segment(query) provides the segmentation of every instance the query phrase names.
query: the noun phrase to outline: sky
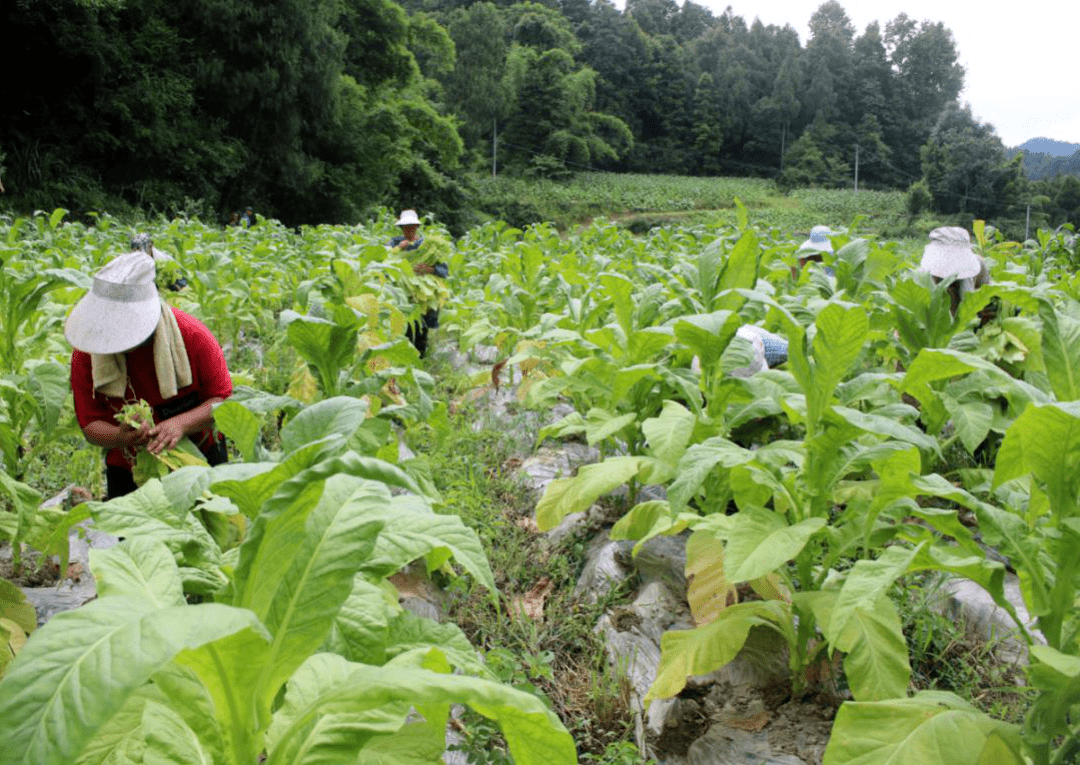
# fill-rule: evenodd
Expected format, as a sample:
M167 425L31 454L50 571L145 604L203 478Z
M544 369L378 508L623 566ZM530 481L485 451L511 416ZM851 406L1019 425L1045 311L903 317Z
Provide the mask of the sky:
M902 12L917 21L942 22L953 34L961 64L965 69L965 86L960 96L980 122L992 124L1006 147L1015 147L1031 138L1042 137L1072 143L1080 143L1080 89L1077 85L1077 61L1080 56L1080 39L1076 36L1080 23L1080 4L1072 0L1017 0L1007 3L996 0L978 3L967 0L879 0L873 1L839 0L859 36L870 22L879 21L881 29ZM759 3L742 0L694 0L720 16L729 4L735 16L742 16L749 26L757 16L764 24L792 25L804 45L809 34L809 19L825 0L765 0Z

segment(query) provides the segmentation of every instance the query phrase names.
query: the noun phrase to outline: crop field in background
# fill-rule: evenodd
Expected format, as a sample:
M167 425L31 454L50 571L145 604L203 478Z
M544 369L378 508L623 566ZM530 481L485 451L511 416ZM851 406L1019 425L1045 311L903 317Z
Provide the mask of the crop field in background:
M532 180L504 176L476 178L479 204L516 225L538 221L551 221L563 230L599 218L611 218L642 232L654 225L671 225L735 223L735 198L746 207L751 222L760 227L774 227L790 233L809 230L814 225L850 226L859 217L868 231L894 234L906 229L919 236L932 227L927 220L911 221L905 209L905 194L895 191L848 190L798 189L786 194L780 192L773 181L765 179L643 175L585 172L566 181Z
M824 763L1067 763L1080 753L1074 710L1080 679L1076 602L1080 535L1080 247L1068 230L1010 243L976 220L975 245L990 265L994 283L966 297L953 316L946 288L915 272L922 241L882 235L904 215L900 195L807 192L779 198L763 182L687 181L674 190L632 177L595 196L570 185L533 186L519 197L574 217L574 226L485 224L451 240L449 290L436 337L456 351L493 347L503 369L517 375L519 407L543 413L565 403L574 411L543 429L540 440L587 442L602 459L548 485L534 513L541 530L619 490L663 489L645 501L625 500L611 536L640 543L659 535L686 535L694 629L668 631L650 700L679 695L688 677L721 668L764 629L787 646L794 697L814 693L823 682L844 691ZM452 703L463 703L499 729L515 763L574 762L575 742L549 702L481 659L462 630L402 611L389 578L409 564L502 598L480 537L443 493L424 450L460 428L430 371L403 334L419 313L408 297L410 265L383 247L395 230L389 214L370 226L222 228L184 219L139 224L176 261L189 286L165 297L209 326L224 346L237 391L214 412L234 455L227 465L184 467L119 500L41 509L48 492L74 481L100 496L99 451L83 445L71 409L63 320L102 263L125 249L134 227L104 215L89 227L56 213L0 221L0 458L0 537L21 550L63 555L69 529L85 519L126 541L91 559L100 597L36 630L16 587L0 581L0 764L208 761L232 764L436 760ZM914 685L900 583L929 573L967 578L1013 616L1029 662L1023 720L1000 719L957 693ZM789 361L749 378L733 376L753 351L736 330L754 324L788 339ZM818 222L834 227L833 278L814 265L793 273L798 245ZM614 213L694 215L635 234ZM1030 625L1006 599L1004 555L1017 574Z

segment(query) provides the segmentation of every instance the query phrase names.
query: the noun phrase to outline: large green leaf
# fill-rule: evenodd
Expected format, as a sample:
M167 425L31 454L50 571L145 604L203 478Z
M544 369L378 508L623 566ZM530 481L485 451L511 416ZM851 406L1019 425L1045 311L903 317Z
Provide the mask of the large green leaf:
M984 401L969 401L959 402L950 396L943 394L941 399L953 422L956 432L967 451L972 454L986 438L993 424L994 416L994 409L990 404Z
M91 549L90 562L94 575L99 597L114 595L129 595L143 598L152 602L159 608L185 605L180 574L172 554L162 541L149 537L126 539L115 547L104 549Z
M848 644L844 638L850 634L851 621L857 619L856 610L873 611L880 597L889 589L894 582L908 570L920 547L909 549L899 546L888 547L876 560L860 560L855 563L845 578L828 623L819 625L831 645Z
M677 514L673 513L669 503L664 500L651 500L636 505L613 525L609 533L609 538L613 540L627 539L637 541L632 552L636 556L646 541L658 535L679 533L686 528L686 523L678 519Z
M70 391L70 368L55 362L44 362L36 364L30 368L26 376L26 389L36 404L35 419L44 437L49 437L56 428Z
M725 248L726 241L722 238L718 237L704 247L698 257L695 271L690 272L692 286L696 287L702 307L707 310L713 310L713 301L718 289L718 280L724 264Z
M628 338L626 360L634 364L641 364L654 362L658 354L666 350L673 340L673 330L669 327L646 327L632 333Z
M229 400L214 406L214 420L218 429L235 444L246 462L252 462L256 460L256 447L261 433L262 421L246 407L240 403Z
M1012 377L1001 368L977 356L952 349L932 348L923 348L912 362L905 375L901 388L901 393L909 393L925 405L935 397L929 383L966 374L975 370L981 370L1006 390L1011 401L1019 408L1029 402L1045 402L1050 399L1045 393L1034 386Z
M674 330L676 339L688 347L699 357L703 369L712 369L735 334L741 322L738 315L730 311L717 311L712 313L682 317L675 323Z
M752 580L773 572L798 555L812 536L825 527L826 521L822 518L810 518L790 526L783 514L773 511L752 507L742 508L736 516L725 545L725 567L728 580L735 584Z
M1061 518L1077 515L1076 497L1080 495L1080 401L1063 403L1033 404L1027 407L1007 431L997 457L994 479L995 487L1029 472L1044 486L1054 512Z
M720 291L744 289L748 290L754 287L757 281L761 250L756 234L752 231L745 231L728 254L718 285ZM736 309L744 302L745 298L741 298L735 303L729 304L725 303L720 307Z
M1028 668L1028 675L1032 684L1039 692L1029 715L1029 738L1032 743L1050 744L1064 732L1070 730L1075 708L1080 701L1080 657L1064 653L1046 645L1033 645L1030 649L1031 664Z
M598 444L608 438L616 435L625 428L635 422L637 414L632 412L621 415L615 415L605 409L594 407L588 411L585 421L585 430L587 443L591 446Z
M6 579L0 579L0 618L10 619L26 633L32 633L37 625L36 611L33 604L29 603L21 589Z
M196 733L191 729L177 713L167 706L149 701L144 708L141 729L145 742L143 757L143 765L175 765L180 762L189 765L213 765L215 761L212 752L206 750Z
M649 454L673 470L686 450L697 420L694 414L677 402L665 400L660 415L644 420L642 424L642 432L646 438L649 449ZM650 480L657 481L657 475L652 475Z
M235 605L251 609L267 627L273 639L261 690L271 698L294 670L328 636L335 616L352 591L353 577L371 553L383 524L380 518L391 498L384 485L348 475L357 460L335 459L304 472L282 485L256 520L240 549L240 558L235 577Z
M1011 743L1014 752L1019 746L1018 727L992 719L953 694L939 691L922 691L912 698L873 702L848 702L842 705L836 717L823 760L823 765L987 765L981 754L989 739L995 735ZM1023 759L998 760L997 765L1022 765Z
M340 435L333 435L324 439L310 443L292 452L280 463L267 462L250 464L244 463L219 466L214 470L211 490L232 500L244 515L251 519L255 519L263 505L285 481L321 462L341 454L347 444Z
M179 513L165 493L161 482L154 478L132 493L104 503L88 503L96 528L122 537L154 539L164 543L179 561L186 590L207 593L215 591L227 582L220 570L221 552L216 542L196 515L184 509Z
M1056 311L1048 305L1039 310L1042 321L1042 349L1046 373L1056 398L1060 401L1072 401L1080 399L1080 321Z
M271 657L265 631L248 630L235 633L218 640L178 654L174 662L153 676L154 682L170 700L174 709L197 735L204 748L214 753L215 761L248 762L263 748L260 733L269 718L272 700L259 693L260 681Z
M873 413L867 413L854 409L842 406L833 406L832 410L849 423L862 430L912 444L923 450L940 455L940 448L936 439L917 429L905 425L892 418Z
M90 740L149 678L185 648L194 648L244 630L262 631L253 613L215 603L158 609L144 599L123 596L97 599L78 609L56 615L34 635L0 683L0 718L3 722L4 746L0 748L0 763L24 763L28 765L64 765L74 761Z
M0 489L9 501L15 517L14 529L11 535L11 541L16 545L22 543L31 532L34 516L41 502L42 496L36 489L11 477L0 467Z
M347 441L362 424L367 414L368 406L365 400L343 396L339 396L317 402L305 408L289 421L281 431L282 448L284 453L288 454L310 443L334 434L343 436Z
M656 677L645 700L674 697L683 689L689 676L709 673L732 661L741 649L751 629L756 626L768 627L780 633L793 645L794 638L790 605L779 601L757 601L733 605L721 611L714 622L691 630L672 630L664 633L661 639L661 658Z
M587 510L599 497L626 483L649 465L649 461L643 457L619 456L594 464L582 466L575 477L554 480L548 485L536 508L536 521L541 530L553 529L566 515Z
M365 575L359 574L354 578L352 591L335 616L332 630L323 649L337 654L351 661L377 665L384 664L387 658L386 649L389 638L389 626L392 618L399 608L396 591L389 583L382 586L369 582Z
M730 468L748 461L753 457L753 453L723 437L717 436L689 447L679 462L675 478L668 488L668 497L673 513L682 510L702 485L711 472L719 465L726 468Z
M322 319L299 315L291 311L284 311L281 316L282 323L287 323L287 337L304 359L318 370L325 395L332 396L338 392L338 379L341 370L348 366L356 353L357 328L353 326L344 326Z
M857 606L834 647L847 653L844 662L845 673L855 701L876 701L904 697L907 692L911 671L908 659L908 648L896 607L886 595L868 607Z
M863 351L868 333L868 317L863 307L834 302L828 304L819 313L815 322L817 330L811 348L814 359L811 387L806 391L808 427L815 427L829 398L834 395L836 387ZM789 348L789 357L797 350Z
M121 709L101 728L87 745L77 761L78 765L125 765L130 762L134 765L140 765L145 744L142 734L143 713L148 702L163 702L165 698L154 684L146 684L130 695Z
M387 656L392 659L408 652L425 651L435 648L445 655L450 664L472 675L484 676L489 674L487 667L465 635L457 625L452 623L441 623L403 610L390 622L387 637Z
M633 333L633 320L634 302L632 298L635 285L623 275L612 273L604 273L599 275L599 281L612 301L612 309L621 329L627 338Z
M362 570L376 576L389 576L410 563L436 550L444 549L452 555L454 560L491 592L495 592L494 578L479 538L475 531L464 524L458 516L396 510L388 513L385 504L382 508L369 507L366 512L384 524L371 555L362 565ZM350 501L370 502L370 496L355 495Z
M289 693L294 695L276 714L271 731L271 751L266 765L282 765L295 762L298 752L307 752L315 763L354 763L358 750L375 733L390 733L405 724L409 706L462 703L499 724L513 758L518 765L557 765L576 762L575 744L556 716L535 696L487 680L415 669L343 664L339 657L316 655L298 674L298 681L290 684Z

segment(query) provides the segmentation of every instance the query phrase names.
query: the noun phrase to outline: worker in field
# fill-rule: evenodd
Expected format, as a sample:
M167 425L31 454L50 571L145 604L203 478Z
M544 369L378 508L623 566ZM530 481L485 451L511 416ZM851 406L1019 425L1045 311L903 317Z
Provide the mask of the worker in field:
M187 435L212 465L228 461L224 438L215 431L211 406L232 394L232 382L220 344L209 330L195 318L163 302L155 285L155 261L146 253L138 249L115 258L96 273L90 290L73 309L65 324L65 336L74 349L71 360L71 383L77 420L88 442L105 450L107 494L109 500L136 490L132 469L139 446L156 455L173 448ZM152 420L143 420L134 425L120 421L125 405L146 402L152 411Z
M785 338L754 325L742 325L737 329L736 336L748 342L750 346L751 356L749 365L730 370L729 374L734 377L743 378L751 377L762 371L773 368L786 362L788 357L788 342ZM700 374L701 366L699 357L695 355L691 361L691 370Z
M796 253L799 259L798 269L792 268L792 277L797 279L800 271L810 262L823 263L823 253L833 254L833 246L829 237L835 234L828 226L818 225L812 228L808 237L799 247ZM835 271L831 266L823 265L822 269L825 274L831 277L835 277Z
M421 317L407 326L406 335L422 358L426 355L429 330L439 327L439 304L445 297L446 290L443 285L423 278L431 276L443 280L449 275L449 269L445 261L449 251L449 245L441 239L426 243L424 237L419 234L420 220L415 210L405 209L395 224L401 229L401 234L390 239L387 246L394 252L423 252L424 256L412 262L412 270L417 279L411 280L406 286L413 301L421 310Z
M924 249L919 269L930 274L936 283L951 279L948 287L951 304L951 311L954 317L963 297L978 288L991 282L989 271L985 260L974 252L969 234L965 228L949 226L934 229L929 235L930 240ZM983 323L988 320L984 315Z

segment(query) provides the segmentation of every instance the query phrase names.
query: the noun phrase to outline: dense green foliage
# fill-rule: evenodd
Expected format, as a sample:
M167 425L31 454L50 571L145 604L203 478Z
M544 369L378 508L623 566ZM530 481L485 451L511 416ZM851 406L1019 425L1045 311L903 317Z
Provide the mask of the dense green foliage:
M952 33L939 22L913 20L904 14L856 30L837 0L825 1L810 18L810 34L803 45L794 27L749 23L730 8L718 16L690 0L631 0L622 11L607 0L497 2L442 0L274 0L254 7L231 0L88 2L84 0L13 0L0 8L0 55L14 76L0 109L0 165L5 205L22 213L64 205L79 213L90 210L197 213L222 220L246 206L291 224L360 221L381 206L432 210L457 233L475 222L476 205L464 203L479 172L558 178L584 170L775 178L783 189L813 186L904 189L923 181L933 210L962 217L1025 219L1031 203L1039 226L1077 220L1073 190L1059 183L1031 189L995 134L958 105L964 74Z
M954 315L946 286L912 270L919 247L852 227L833 236L832 277L819 268L794 269L802 234L751 221L747 207L735 201L734 220L653 229L641 238L606 220L563 235L548 225L519 230L500 222L475 228L448 246L452 293L440 331L458 351L493 345L524 407L546 413L556 401L574 410L542 430L541 438L586 440L602 459L548 485L535 511L542 528L626 485L614 537L635 541L687 532L695 628L668 632L651 698L677 695L688 678L723 666L764 629L788 647L793 695L832 681L852 694L837 715L825 762L1069 763L1080 749L1072 723L1080 665L1077 624L1080 464L1080 250L1069 232L1044 232L1022 245L975 221L973 237L995 280L963 298ZM380 762L392 752L429 762L440 757L450 702L461 701L500 726L516 762L572 762L570 738L541 699L497 682L458 629L404 613L386 578L410 563L492 589L494 578L478 539L434 486L427 461L399 449L445 437L449 410L402 331L417 310L400 284L401 260L384 248L393 217L369 226L219 228L183 218L148 226L156 244L174 254L190 285L172 300L210 325L226 347L238 389L214 417L236 449L231 464L183 467L115 501L45 509L28 467L34 452L73 430L60 323L93 272L126 242L132 230L105 215L93 226L63 222L63 211L2 222L5 349L0 407L0 536L63 556L70 527L87 518L128 541L91 559L101 596L86 607L55 617L21 646L0 684L0 763L207 762ZM1022 725L998 720L949 691L912 692L908 649L894 595L896 581L925 571L972 580L1015 620L1033 702ZM789 343L787 363L742 377L753 346L736 332L749 323L780 333ZM25 605L0 588L0 637L10 652L25 634ZM984 545L1009 557L1029 619L1005 595L1006 567ZM934 745L948 734L965 759L947 758ZM960 507L971 514L979 533L958 521Z

